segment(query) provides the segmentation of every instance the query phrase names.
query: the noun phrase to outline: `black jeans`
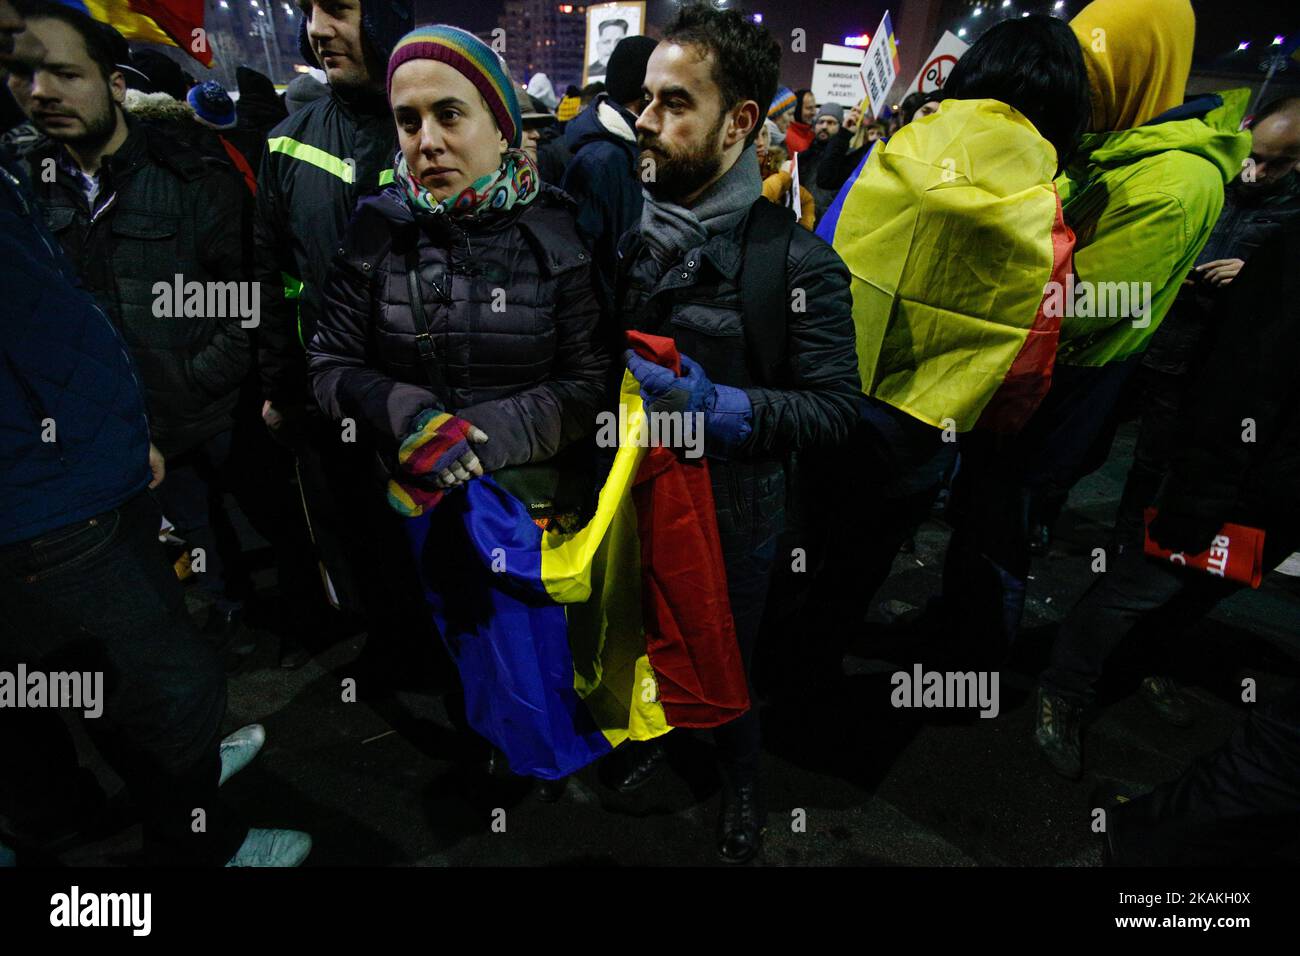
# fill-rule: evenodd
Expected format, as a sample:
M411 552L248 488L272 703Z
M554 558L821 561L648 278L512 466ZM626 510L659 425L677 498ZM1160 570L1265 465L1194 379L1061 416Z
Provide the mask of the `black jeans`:
M248 830L218 798L220 728L226 709L226 682L216 654L196 633L186 611L180 586L158 538L159 511L143 492L116 509L34 539L0 548L0 665L12 673L20 662L31 670L103 672L103 713L84 723L97 748L124 781L143 815L146 854L155 862L195 865L223 865L240 846ZM0 811L17 829L43 823L66 808L79 773L69 731L53 709L0 709Z
M1108 658L1130 632L1141 623L1146 633L1173 640L1241 586L1196 570L1185 569L1144 555L1140 543L1133 541L1080 599L1062 626L1055 643L1050 664L1039 678L1044 690L1082 706L1092 701L1094 686ZM1273 568L1300 545L1300 536L1289 530L1271 529L1265 524L1264 565Z

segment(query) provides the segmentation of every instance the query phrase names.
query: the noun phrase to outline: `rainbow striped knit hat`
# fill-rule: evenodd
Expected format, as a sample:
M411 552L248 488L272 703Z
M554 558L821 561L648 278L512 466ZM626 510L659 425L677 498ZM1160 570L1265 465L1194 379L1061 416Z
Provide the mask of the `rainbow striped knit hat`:
M412 59L430 59L446 63L466 77L480 92L494 116L503 135L511 147L517 148L521 142L522 120L517 96L506 69L499 56L485 43L469 32L449 25L434 25L417 28L403 36L394 47L389 60L387 75L387 88L391 96L392 77L399 66Z
M780 87L774 97L769 108L768 118L775 119L786 112L794 110L796 103L795 94L789 88Z

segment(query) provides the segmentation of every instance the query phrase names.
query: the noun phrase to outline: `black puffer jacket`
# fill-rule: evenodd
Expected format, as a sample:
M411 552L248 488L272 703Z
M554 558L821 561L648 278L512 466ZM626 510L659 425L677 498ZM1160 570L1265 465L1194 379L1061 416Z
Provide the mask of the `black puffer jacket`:
M720 530L727 541L750 536L756 545L770 533L780 533L786 495L785 468L791 452L844 443L857 419L857 404L861 391L851 309L850 278L846 265L828 244L803 228L794 227L784 268L789 299L784 367L775 381L756 381L748 363L743 319L741 274L745 220L731 233L711 236L697 252L665 270L657 263L636 229L625 235L618 251L627 271L627 289L621 300L620 314L625 328L675 339L678 351L699 363L714 384L744 388L753 406L752 433L731 461L711 461L710 469Z
M490 441L475 448L486 470L548 459L566 444L593 432L611 356L597 345L598 306L592 289L591 258L577 236L571 201L557 190L543 185L541 194L529 205L500 217L491 224L464 229L445 218L422 217L419 227L396 186L360 202L326 284L320 321L308 348L311 381L318 404L334 419L353 417L375 437L382 451L392 453L411 429L412 419L425 408L444 407L484 430ZM408 252L417 241L420 285L446 400L435 399L416 344L417 323L411 307L406 264Z
M64 147L53 144L28 156L34 172L33 181L49 225L85 283L120 330L132 352L144 386L152 441L168 456L179 454L233 425L232 415L241 381L253 364L249 335L235 308L218 308L224 315L208 313L207 304L218 300L205 295L204 315L173 315L161 308L156 283L173 288L177 274L183 283L241 283L249 279L243 239L247 211L244 188L229 167L210 162L161 131L129 118L130 134L121 149L108 160L93 214L79 185L57 158ZM47 159L55 161L53 183L39 175ZM238 305L238 299L223 299L226 306ZM243 301L254 304L246 286Z

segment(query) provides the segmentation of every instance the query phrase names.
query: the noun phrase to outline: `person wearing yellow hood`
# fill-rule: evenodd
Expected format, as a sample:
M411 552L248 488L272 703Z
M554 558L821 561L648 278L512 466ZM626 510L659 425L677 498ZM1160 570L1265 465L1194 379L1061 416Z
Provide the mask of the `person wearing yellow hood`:
M1060 325L1042 309L1046 284L1066 279L1072 243L1053 181L1087 125L1088 91L1082 57L1073 35L1060 19L1042 16L1005 20L986 31L952 70L942 107L874 146L863 167L827 209L817 233L831 242L850 270L856 346L862 385L858 424L847 446L819 457L801 455L799 465L808 488L799 504L808 511L804 540L791 542L823 557L807 603L815 649L801 655L817 678L835 679L843 648L833 638L861 625L873 594L888 575L895 553L925 517L953 465L956 434L981 429L1012 432L1024 422L1047 390ZM798 599L775 604L781 610L798 607Z
M1050 289L1060 321L1060 342L1050 391L1010 449L998 450L996 480L984 480L985 494L1063 498L1072 484L1106 458L1116 406L1141 354L1164 317L1221 212L1225 184L1241 169L1250 147L1249 134L1238 132L1248 99L1245 89L1183 101L1193 50L1195 20L1189 0L1094 0L1069 23L1081 46L1091 92L1092 126L1058 181L1066 222L1075 231L1074 274L1064 286ZM945 589L950 617L1009 645L1019 627L1029 566L1028 524L1023 528L977 528L969 538L954 534L944 580L961 583L959 593ZM968 504L972 527L984 524L979 516L999 512L977 494Z

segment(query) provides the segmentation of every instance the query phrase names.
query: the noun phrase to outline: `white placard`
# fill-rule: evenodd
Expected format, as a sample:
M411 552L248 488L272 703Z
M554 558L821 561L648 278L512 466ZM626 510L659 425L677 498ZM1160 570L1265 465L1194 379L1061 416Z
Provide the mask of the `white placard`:
M824 43L821 60L837 63L845 63L860 65L867 53L863 48Z
M886 12L877 31L873 36L860 70L860 87L869 100L871 117L877 117L888 103L888 93L897 76L898 62L897 50L890 15Z
M811 88L812 94L817 104L836 103L848 109L862 100L862 88L859 76L860 69L856 66L817 61L814 66Z

